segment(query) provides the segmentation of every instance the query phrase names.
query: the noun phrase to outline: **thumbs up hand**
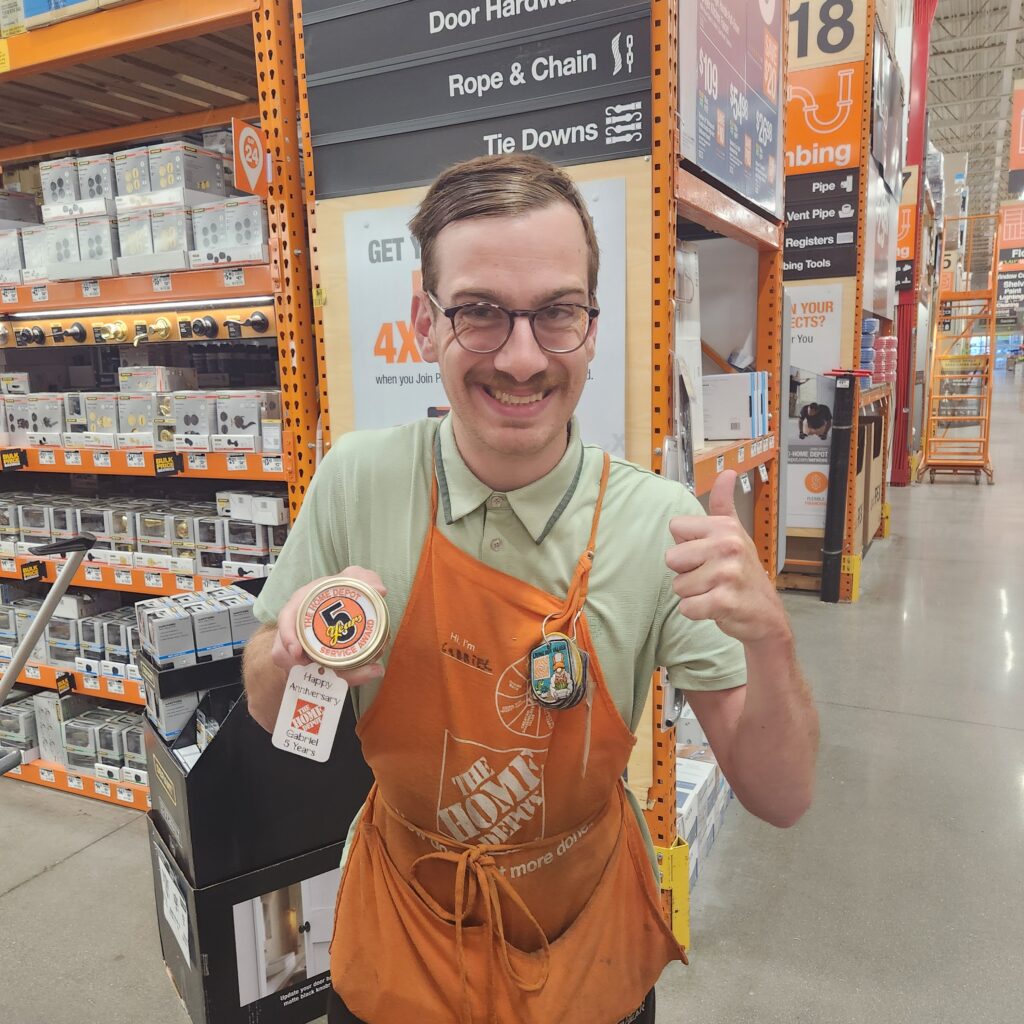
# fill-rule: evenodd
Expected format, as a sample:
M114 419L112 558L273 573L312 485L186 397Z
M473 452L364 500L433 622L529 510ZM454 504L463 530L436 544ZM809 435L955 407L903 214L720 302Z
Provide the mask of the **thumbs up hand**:
M690 620L715 620L723 632L747 644L789 635L789 627L778 595L760 562L754 543L739 521L733 495L738 474L731 470L719 476L709 494L709 516L679 516L672 519L668 527L676 543L666 553L666 564L676 575L673 587L680 599L679 611Z

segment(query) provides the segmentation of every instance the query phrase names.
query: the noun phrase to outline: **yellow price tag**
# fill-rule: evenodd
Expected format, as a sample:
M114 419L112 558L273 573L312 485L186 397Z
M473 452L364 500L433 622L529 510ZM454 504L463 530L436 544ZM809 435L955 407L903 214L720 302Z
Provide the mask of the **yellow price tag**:
M11 70L11 65L9 49L9 45L6 39L0 39L0 74L3 74Z

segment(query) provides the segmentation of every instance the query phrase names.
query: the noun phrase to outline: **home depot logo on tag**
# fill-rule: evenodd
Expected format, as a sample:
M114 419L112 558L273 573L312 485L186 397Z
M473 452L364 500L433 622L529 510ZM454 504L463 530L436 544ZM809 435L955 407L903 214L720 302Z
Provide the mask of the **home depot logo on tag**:
M303 700L297 700L291 724L294 729L318 736L323 718L326 710L324 706Z

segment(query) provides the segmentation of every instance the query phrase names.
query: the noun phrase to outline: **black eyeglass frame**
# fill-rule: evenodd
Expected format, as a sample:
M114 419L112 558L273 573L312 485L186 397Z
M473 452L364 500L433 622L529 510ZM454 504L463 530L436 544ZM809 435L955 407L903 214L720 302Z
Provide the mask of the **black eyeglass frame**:
M444 307L435 295L429 292L424 292L432 303L451 323L454 337L463 349L472 354L493 354L501 350L508 341L514 329L516 319L520 317L528 318L532 334L538 346L547 353L553 355L566 355L576 351L585 344L591 333L595 321L601 312L600 308L577 303L553 303L537 309L509 309L498 304L481 300ZM466 346L459 337L455 324L455 317L462 309L485 306L503 313L508 317L508 331L502 342L493 348L485 350L471 349ZM583 310L589 315L587 328L578 344L570 349L551 349L544 345L537 336L535 328L535 318L548 309L560 306L568 306Z

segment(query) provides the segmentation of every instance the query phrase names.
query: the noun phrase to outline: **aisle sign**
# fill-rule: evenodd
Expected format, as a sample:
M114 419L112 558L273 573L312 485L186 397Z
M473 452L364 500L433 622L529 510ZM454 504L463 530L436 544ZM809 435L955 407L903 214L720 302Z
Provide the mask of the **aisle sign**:
M411 294L419 285L419 251L406 226L415 211L415 206L395 206L387 208L351 211L343 216L348 297L348 320L330 329L346 330L350 338L355 429L387 427L447 412L447 401L436 364L423 360L408 313ZM601 306L596 353L577 413L585 441L596 443L615 454L625 455L626 211L624 178L578 182L593 219L602 257L598 300ZM318 220L322 223L331 216L331 202L318 204Z
M1024 199L1024 79L1019 79L1014 82L1013 105L1011 124L1010 147L1008 163L1008 191L1011 198Z
M859 207L859 167L850 169L788 176L786 188L786 230L784 240L784 278L788 281L854 276L857 271L857 251L856 238Z
M827 66L843 61L863 60L866 52L866 4L861 0L789 0L788 11L789 31L788 74L810 68ZM765 0L758 0L764 7Z
M463 0L340 0L304 12L308 91L318 199L375 192L428 183L447 165L476 155L530 152L564 164L650 154L650 4L617 0L547 0L528 3L496 1L473 5Z
M231 118L233 146L233 178L235 187L241 191L266 198L268 194L268 185L270 173L270 159L263 130L237 118Z
M775 215L780 214L782 185L780 107L783 0L759 0L754 4L743 0L681 0L680 24L688 29L679 33L680 102L679 107L681 152L684 157L731 188Z
M919 167L913 166L904 171L904 180L898 216L897 239L897 273L896 288L898 292L913 290L914 284L914 273L917 257L918 240L917 235L919 216Z
M787 174L860 167L862 115L860 99L865 85L863 64L859 62L790 73L788 79L787 125L786 138L786 166Z

